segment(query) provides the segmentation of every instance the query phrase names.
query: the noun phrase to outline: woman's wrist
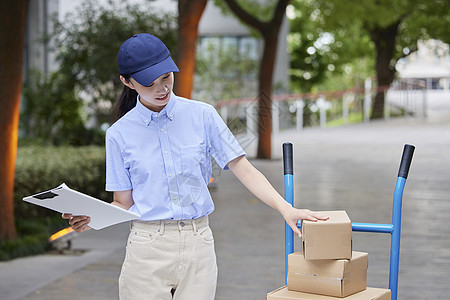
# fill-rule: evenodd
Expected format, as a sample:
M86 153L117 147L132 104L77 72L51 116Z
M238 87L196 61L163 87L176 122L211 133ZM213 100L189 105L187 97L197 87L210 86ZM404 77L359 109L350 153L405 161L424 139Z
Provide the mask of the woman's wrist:
M285 217L286 213L290 211L293 207L292 205L283 199L281 203L279 205L278 210L280 214L284 217Z

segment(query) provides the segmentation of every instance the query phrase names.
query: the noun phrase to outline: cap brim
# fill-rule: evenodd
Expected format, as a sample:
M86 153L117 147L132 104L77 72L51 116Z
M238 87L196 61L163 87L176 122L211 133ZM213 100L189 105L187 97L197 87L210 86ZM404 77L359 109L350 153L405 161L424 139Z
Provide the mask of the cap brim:
M148 86L159 77L164 74L171 72L179 72L178 68L170 56L169 55L166 59L158 63L147 68L132 74L130 76L140 84L144 86Z

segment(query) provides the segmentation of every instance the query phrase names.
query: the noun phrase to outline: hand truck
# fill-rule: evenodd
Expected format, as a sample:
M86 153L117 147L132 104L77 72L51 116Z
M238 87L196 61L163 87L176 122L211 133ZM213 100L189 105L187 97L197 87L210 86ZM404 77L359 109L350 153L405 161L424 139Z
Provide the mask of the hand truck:
M403 192L415 148L413 145L406 144L404 147L398 174L397 182L395 188L393 200L392 220L392 224L356 223L352 221L352 230L359 232L391 233L390 263L389 280L389 288L391 291L391 300L397 300L398 284L401 228L401 221L402 199ZM285 200L293 206L294 202L293 175L293 147L292 143L283 143L283 150L284 178ZM285 280L287 284L288 266L288 255L294 252L294 242L293 231L285 221ZM297 226L300 227L300 222Z

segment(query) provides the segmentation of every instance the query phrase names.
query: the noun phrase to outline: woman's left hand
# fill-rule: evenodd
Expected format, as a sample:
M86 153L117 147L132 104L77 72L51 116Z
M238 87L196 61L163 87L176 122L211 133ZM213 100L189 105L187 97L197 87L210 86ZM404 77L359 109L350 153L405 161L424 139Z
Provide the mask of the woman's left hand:
M89 216L74 216L70 214L63 213L61 218L69 220L69 224L73 229L74 231L78 232L82 232L90 230L92 228L91 227L87 225L89 224L91 220Z
M283 210L282 215L286 221L288 225L292 228L293 232L301 238L301 231L298 229L297 224L299 220L306 220L315 222L319 220L324 220L322 221L328 220L329 217L319 212L315 212L308 209L299 209L291 207L284 211Z

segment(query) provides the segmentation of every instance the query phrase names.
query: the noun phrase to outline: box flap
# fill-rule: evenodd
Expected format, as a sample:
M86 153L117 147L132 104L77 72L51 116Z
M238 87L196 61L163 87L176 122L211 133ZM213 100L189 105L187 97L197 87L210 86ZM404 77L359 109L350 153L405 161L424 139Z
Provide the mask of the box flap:
M302 251L298 251L288 255L288 260L289 272L302 274L306 274L321 277L330 277L342 279L348 277L348 274L355 270L363 269L367 270L368 266L368 253L352 251L352 257L350 260L346 259L330 260L306 260Z
M294 276L290 275L292 276L288 276L287 282L288 286L288 290L303 292L308 293L325 295L339 297L343 295L342 293L343 279L339 278L324 277L308 276Z
M367 289L366 290L349 296L341 299L350 300L391 300L391 292L389 289L373 288L367 287Z
M367 270L368 266L368 253L360 252L356 251L352 251L352 256L351 260L344 260L344 278L349 277L346 275L356 270Z
M349 260L308 260L304 259L304 254L300 250L289 255L288 258L289 272L310 275L320 277L330 277L342 279L344 278L344 269L345 263Z
M340 224L351 223L351 221L347 214L345 210L338 210L336 211L320 211L320 213L329 216L329 219L325 221L318 220L317 222L310 221L306 220L302 220L302 222L306 223L310 223L317 224L322 226L326 226L330 224L331 223L336 224Z
M273 300L278 299L274 297L278 297L275 295L282 293L282 290L286 288L286 286L283 286L271 292L267 293L266 298L266 300L273 299Z

